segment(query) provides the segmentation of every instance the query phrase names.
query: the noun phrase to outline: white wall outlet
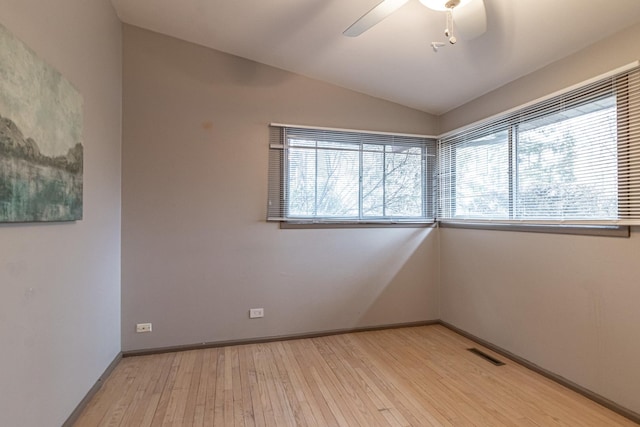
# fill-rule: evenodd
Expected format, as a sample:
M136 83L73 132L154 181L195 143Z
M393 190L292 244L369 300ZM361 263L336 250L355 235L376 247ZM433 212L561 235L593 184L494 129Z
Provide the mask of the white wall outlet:
M249 317L252 318L260 318L264 317L264 309L262 308L254 308L249 310Z
M151 332L152 330L152 323L140 323L136 325L136 332L138 333Z

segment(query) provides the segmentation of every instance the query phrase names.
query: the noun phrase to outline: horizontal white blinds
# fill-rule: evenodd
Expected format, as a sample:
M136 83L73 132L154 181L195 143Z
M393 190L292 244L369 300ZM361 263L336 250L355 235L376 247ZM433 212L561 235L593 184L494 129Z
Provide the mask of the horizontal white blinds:
M279 221L318 222L424 222L433 221L435 210L434 176L435 172L435 140L423 137L365 132L270 125L270 136L268 204L267 220Z
M627 225L640 224L640 70L635 67L534 104L479 123L448 135L439 141L439 203L438 216L440 220L480 222L484 221L577 224Z

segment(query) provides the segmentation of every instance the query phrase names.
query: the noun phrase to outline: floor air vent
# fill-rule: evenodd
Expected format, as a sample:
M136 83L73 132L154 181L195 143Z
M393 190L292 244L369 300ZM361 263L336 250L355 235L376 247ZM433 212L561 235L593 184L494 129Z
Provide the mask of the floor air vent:
M506 364L497 359L491 356L476 348L469 348L468 351L469 351L484 359L497 366L502 366Z

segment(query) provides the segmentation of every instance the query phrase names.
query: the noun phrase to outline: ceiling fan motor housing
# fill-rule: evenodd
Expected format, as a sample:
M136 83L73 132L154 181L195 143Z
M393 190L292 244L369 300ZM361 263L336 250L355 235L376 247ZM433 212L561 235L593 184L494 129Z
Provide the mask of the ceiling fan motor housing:
M460 4L460 0L449 0L445 3L445 7L448 9L452 9Z

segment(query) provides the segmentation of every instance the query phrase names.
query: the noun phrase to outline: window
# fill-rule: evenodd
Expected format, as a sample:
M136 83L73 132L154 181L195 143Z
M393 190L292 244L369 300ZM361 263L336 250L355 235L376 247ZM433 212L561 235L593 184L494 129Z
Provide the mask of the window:
M494 222L582 225L631 225L640 223L640 71L636 66L544 100L444 136L439 142L439 219L443 221Z
M272 125L270 139L270 159L268 220L300 222L391 223L411 223L434 222L434 192L435 140L422 137L349 131L318 129Z

